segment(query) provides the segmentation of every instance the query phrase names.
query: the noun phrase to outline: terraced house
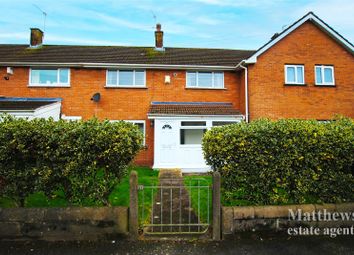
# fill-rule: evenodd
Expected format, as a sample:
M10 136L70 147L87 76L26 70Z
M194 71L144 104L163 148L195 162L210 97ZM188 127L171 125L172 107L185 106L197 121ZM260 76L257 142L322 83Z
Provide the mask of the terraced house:
M181 168L187 171L208 169L202 156L201 140L204 132L211 127L237 122L242 120L251 121L258 118L267 117L274 119L291 118L327 120L338 114L354 117L353 105L354 101L353 93L354 85L353 45L318 17L310 12L280 33L273 36L269 42L256 51L217 49L176 48L164 47L161 26L157 25L155 33L155 47L78 46L48 45L43 44L43 31L32 28L30 45L0 45L0 111L23 117L50 117L70 120L87 119L94 116L101 119L130 121L139 126L145 136L145 148L136 159L137 164L148 165L158 168Z

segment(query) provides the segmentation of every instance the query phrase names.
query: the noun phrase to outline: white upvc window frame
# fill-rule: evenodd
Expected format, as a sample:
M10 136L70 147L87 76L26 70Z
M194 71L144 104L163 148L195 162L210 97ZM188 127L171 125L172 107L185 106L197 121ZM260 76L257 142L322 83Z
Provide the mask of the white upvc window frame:
M298 64L285 64L284 67L285 80L285 84L294 85L305 85L305 72L304 65ZM287 69L290 68L294 68L295 70L295 82L289 82L288 80ZM298 67L302 68L302 78L303 82L298 82L298 78L297 69Z
M123 121L128 122L134 124L143 124L143 131L144 137L143 144L145 147L146 133L146 124L145 120L125 120Z
M134 124L143 124L143 146L147 145L146 144L146 121L144 120L124 120L122 121L128 122Z
M210 127L208 122L205 120L181 120L179 123L179 146L184 147L201 147L201 144L182 144L181 141L181 130L203 130L207 131ZM184 126L183 127L182 122L205 122L205 125Z
M147 145L146 144L146 121L144 120L109 120L109 122L116 122L121 121L128 122L134 124L143 124L143 137L144 135L143 142L143 146Z
M225 80L224 76L225 76L223 71L186 71L186 88L201 89L224 89L225 87ZM212 75L212 86L205 87L201 87L199 84L199 77L198 77L200 72L203 73L203 72L207 73L211 73ZM188 84L188 73L195 73L196 75L196 86L192 86ZM222 75L222 87L215 87L215 73L221 73Z
M315 85L322 86L335 86L334 66L330 65L315 65L314 69L315 79ZM333 81L331 82L326 82L324 78L325 78L324 70L326 69L331 69ZM316 69L319 68L320 68L321 72L321 75L322 83L317 83L317 74Z
M235 120L220 120L222 121L218 120L213 120L211 121L211 125L214 129L214 127L221 127L226 125L230 125L239 123L239 121ZM214 122L220 122L227 123L229 124L221 125L214 125Z
M67 121L80 121L82 120L82 116L70 116L69 114L69 116L62 114L61 119Z
M36 68L33 67L29 68L29 79L28 86L31 87L70 87L71 75L71 69L69 68L50 68L42 67ZM44 84L40 83L32 83L32 70L56 70L57 72L57 82L55 83L48 83ZM68 70L68 82L66 83L61 83L60 80L60 70Z
M146 88L146 70L144 69L107 69L106 72L106 82L105 87L112 88ZM133 73L133 85L119 84L119 75L120 71L132 71ZM136 71L144 72L144 84L142 85L135 85L135 75ZM108 73L109 71L113 71L117 72L117 84L108 84Z

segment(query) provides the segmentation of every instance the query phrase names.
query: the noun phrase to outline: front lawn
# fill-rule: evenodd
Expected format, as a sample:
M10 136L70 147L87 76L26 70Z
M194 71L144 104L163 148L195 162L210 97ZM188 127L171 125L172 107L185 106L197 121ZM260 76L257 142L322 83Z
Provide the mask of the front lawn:
M130 167L128 171L129 173L123 178L120 183L116 185L108 197L109 205L114 206L129 206L129 174L133 170L138 171L139 184L147 185L152 183L151 182L157 183L158 176L158 172L151 169L147 167ZM65 207L70 205L66 199L64 191L55 191L51 197L47 197L43 192L37 192L28 196L25 200L24 206L28 208L39 207ZM14 199L3 197L0 200L0 208L6 208L17 207L17 204ZM89 201L79 205L74 206L96 206L99 204L94 201Z
M111 206L129 206L129 178L130 174L129 174L128 175L124 177L120 183L116 185L114 189L110 194L108 199ZM158 171L155 171L150 168L146 167L134 167L129 170L129 173L134 169L138 174L138 184L141 185L155 185L158 181Z
M212 176L208 175L201 176L197 175L192 175L190 176L184 176L184 183L186 188L191 197L191 205L196 215L200 215L201 222L205 223L208 222L208 215L211 223L212 213L212 192L211 188L212 182ZM134 170L138 173L138 184L146 186L158 186L158 172L148 167L135 167L137 166L128 168L128 174L121 179L120 183L116 184L114 188L108 197L108 204L111 206L129 206L129 180L130 172ZM28 196L25 200L24 207L28 208L45 207L65 207L70 206L70 204L65 197L65 192L61 190L53 192L52 196L48 197L42 192L37 192ZM152 199L155 199L157 188L149 188L145 190L139 190L138 196L139 202L139 219L141 223L149 221L151 214ZM14 199L3 197L0 200L0 208L9 208L18 207L18 205ZM86 203L84 198L82 204L76 204L73 206L100 206L100 204L95 201L86 201ZM197 186L203 186L200 188Z
M184 183L189 194L191 198L191 203L195 214L200 216L201 223L210 223L212 219L212 175L205 175L201 176L197 175L184 176Z

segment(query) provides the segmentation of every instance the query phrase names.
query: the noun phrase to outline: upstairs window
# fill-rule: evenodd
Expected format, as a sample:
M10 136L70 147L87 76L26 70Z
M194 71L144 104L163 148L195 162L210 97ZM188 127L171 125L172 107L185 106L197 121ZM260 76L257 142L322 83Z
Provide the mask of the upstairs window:
M144 87L146 86L145 79L145 71L143 70L107 70L107 73L106 86L111 87Z
M70 69L66 68L31 68L30 71L30 85L35 86L69 86L70 84Z
M196 71L194 72L187 72L186 75L186 87L189 88L224 88L224 73L222 72L201 72Z
M318 85L334 85L334 70L333 66L317 65L319 66L315 66L315 84Z
M304 85L304 66L302 65L285 65L285 83L288 84L293 84Z

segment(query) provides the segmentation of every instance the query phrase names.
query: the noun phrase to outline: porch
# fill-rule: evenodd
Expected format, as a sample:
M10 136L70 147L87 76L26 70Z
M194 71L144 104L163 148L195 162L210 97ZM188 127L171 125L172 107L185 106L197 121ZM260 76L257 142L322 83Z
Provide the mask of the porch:
M239 122L243 120L243 116L239 111L235 109L231 103L197 102L152 102L148 115L148 118L154 121L154 163L153 168L160 168L169 169L180 168L184 172L206 172L210 170L204 159L202 149L202 138L205 132L212 127L225 125Z

